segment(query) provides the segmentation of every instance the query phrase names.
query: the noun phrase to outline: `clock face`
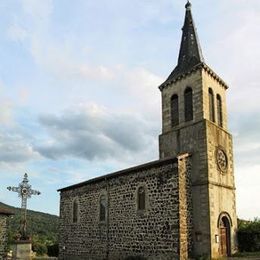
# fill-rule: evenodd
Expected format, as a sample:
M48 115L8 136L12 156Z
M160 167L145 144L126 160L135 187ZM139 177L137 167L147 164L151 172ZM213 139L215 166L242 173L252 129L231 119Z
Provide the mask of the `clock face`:
M228 162L226 154L222 149L218 148L217 149L216 156L217 164L220 170L223 172L227 170Z

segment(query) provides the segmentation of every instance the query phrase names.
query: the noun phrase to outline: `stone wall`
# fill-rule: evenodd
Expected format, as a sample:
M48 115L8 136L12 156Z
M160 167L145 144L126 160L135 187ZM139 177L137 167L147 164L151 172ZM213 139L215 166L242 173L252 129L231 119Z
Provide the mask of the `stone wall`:
M216 123L218 122L217 113L217 95L221 96L222 105L222 109L223 129L227 130L227 117L226 96L226 87L221 84L205 70L202 70L202 79L203 99L203 104L204 118L210 120L209 113L209 98L208 91L210 87L213 90L214 98L215 121Z
M4 255L6 254L7 246L7 216L5 215L0 214L0 260L4 259Z
M192 231L193 225L192 220L193 222L192 215L192 204L191 181L191 168L190 161L187 157L187 153L183 156L179 156L179 194L179 217L180 227L179 231L180 247L180 253L181 259L188 259L190 255L191 257L193 243L192 240Z
M218 226L219 228L219 219L221 215L227 215L231 226L230 228L231 242L231 253L235 253L237 250L236 234L237 224L236 205L235 192L234 167L233 160L233 153L232 136L227 132L222 129L215 124L207 120L207 129L208 157L209 165L208 163L209 181L210 184L209 189L211 225L211 244L212 256L217 257L219 254L219 243L216 243L215 238L216 235L220 236ZM227 159L227 168L224 172L218 167L216 155L216 151L219 147L226 153Z
M185 156L180 159L170 159L162 161L158 161L104 177L98 180L81 185L61 190L60 216L61 220L60 229L60 259L106 259L121 260L131 256L141 256L150 259L162 260L171 259L185 259L189 250L190 241L191 215L189 211L191 206L190 196L187 200L187 190L188 184L186 170L186 160ZM101 195L105 195L107 199L107 217L105 222L99 222L99 200ZM146 195L146 210L137 210L137 191L140 186L145 187ZM72 223L72 205L75 198L79 203L79 218L78 223Z
M204 119L196 123L192 123L182 127L177 130L171 131L160 135L160 153L165 155L166 157L171 156L176 156L180 153L183 153L189 151L192 155L192 166L191 173L192 187L193 221L193 253L196 255L210 255L211 246L210 244L211 238L210 231L209 192L207 184L208 178L208 166L206 129L206 120ZM195 238L199 236L199 240Z

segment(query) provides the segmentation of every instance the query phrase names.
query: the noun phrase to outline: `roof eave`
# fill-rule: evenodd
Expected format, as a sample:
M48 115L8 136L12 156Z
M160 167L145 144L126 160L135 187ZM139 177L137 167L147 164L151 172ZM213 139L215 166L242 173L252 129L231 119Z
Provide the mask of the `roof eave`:
M225 81L220 78L208 65L203 62L195 66L186 72L182 73L177 76L170 79L168 79L158 87L160 90L161 91L167 86L180 80L185 78L191 74L199 70L200 69L204 69L226 89L228 89L229 88Z
M11 211L4 209L0 209L0 215L4 215L8 216L15 215L15 213Z
M126 169L118 171L105 175L100 176L83 182L65 187L57 190L59 192L60 192L77 188L84 186L91 183L95 183L101 181L109 179L126 174L128 174L137 171L137 170L148 169L154 166L158 166L166 163L173 162L173 163L178 161L178 158L176 157L171 157L169 158L163 159L150 162L140 165L136 166Z

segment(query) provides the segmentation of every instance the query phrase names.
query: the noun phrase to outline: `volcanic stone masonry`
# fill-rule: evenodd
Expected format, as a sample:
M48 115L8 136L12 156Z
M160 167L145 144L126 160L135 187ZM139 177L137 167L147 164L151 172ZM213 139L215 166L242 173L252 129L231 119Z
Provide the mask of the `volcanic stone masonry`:
M185 259L191 249L191 239L190 234L192 220L191 199L189 174L189 154L177 158L157 161L92 180L61 190L61 210L60 215L61 219L60 234L60 259L87 259L83 257L88 255L88 259L125 259L131 256L141 256L159 260L179 259L180 254ZM101 222L99 218L99 202L101 194L107 197L107 221ZM137 210L137 191L140 186L145 187L146 202L147 206L145 210ZM74 199L78 200L79 210L78 222L73 223L73 216L72 207Z

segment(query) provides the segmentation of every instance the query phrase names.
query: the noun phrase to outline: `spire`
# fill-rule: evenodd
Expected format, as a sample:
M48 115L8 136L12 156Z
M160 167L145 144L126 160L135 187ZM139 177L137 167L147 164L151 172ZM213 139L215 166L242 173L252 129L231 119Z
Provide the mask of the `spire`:
M191 4L188 0L185 6L186 10L186 11L184 23L182 30L183 31L182 36L181 44L179 53L178 64L170 75L167 80L171 80L176 78L182 74L187 72L197 65L203 63L204 61L196 30L192 15L191 8Z

